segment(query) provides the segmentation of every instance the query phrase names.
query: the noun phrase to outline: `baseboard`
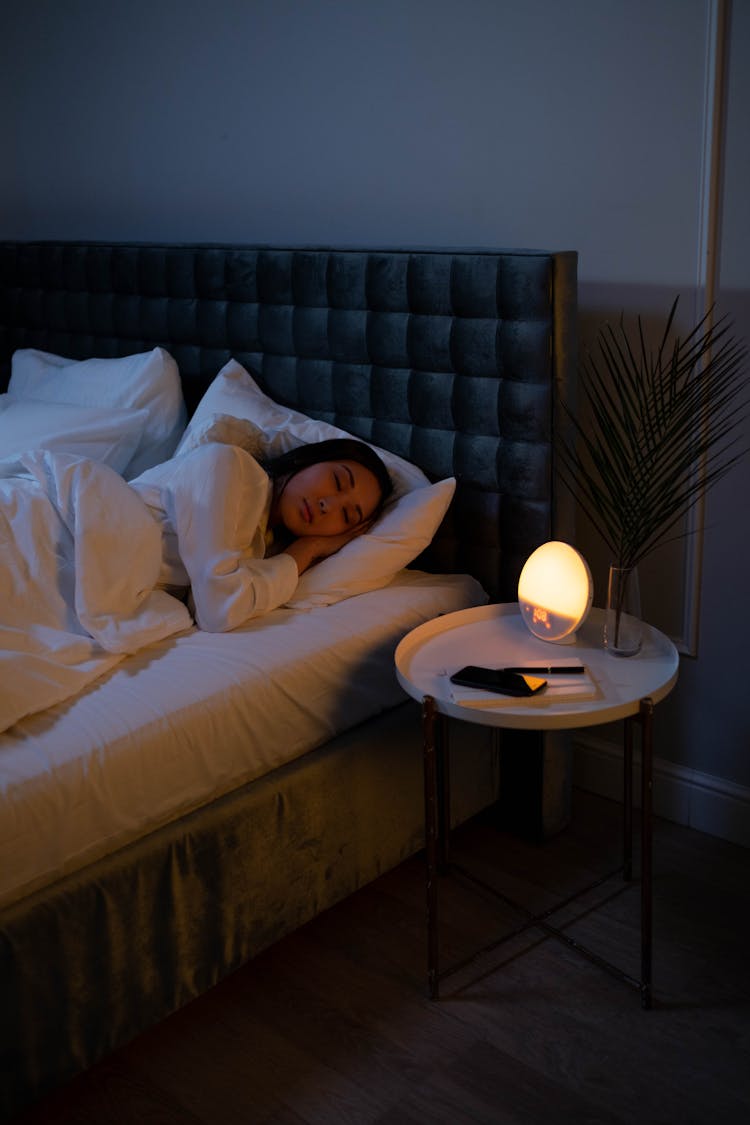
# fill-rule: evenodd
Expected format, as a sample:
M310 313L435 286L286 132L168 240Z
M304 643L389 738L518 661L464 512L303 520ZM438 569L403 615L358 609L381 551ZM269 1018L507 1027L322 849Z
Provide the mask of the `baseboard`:
M654 758L653 806L655 815L750 848L750 789L727 780L674 764L663 759ZM616 743L578 732L573 740L573 784L583 789L617 800L622 798L622 747ZM636 802L640 804L640 762L636 752L634 767L634 793Z

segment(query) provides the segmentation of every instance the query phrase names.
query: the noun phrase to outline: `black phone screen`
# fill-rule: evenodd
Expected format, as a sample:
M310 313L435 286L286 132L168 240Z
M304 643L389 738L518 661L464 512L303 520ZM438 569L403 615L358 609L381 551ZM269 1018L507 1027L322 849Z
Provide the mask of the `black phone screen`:
M517 697L531 696L542 690L546 685L547 681L536 676L477 666L466 666L450 676L451 682L455 684Z

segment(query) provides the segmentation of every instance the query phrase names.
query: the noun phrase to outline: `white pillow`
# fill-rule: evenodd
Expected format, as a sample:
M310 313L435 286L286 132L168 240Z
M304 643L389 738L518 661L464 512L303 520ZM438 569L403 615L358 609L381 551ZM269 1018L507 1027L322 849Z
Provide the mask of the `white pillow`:
M293 608L306 609L328 604L387 585L397 573L415 559L433 538L456 490L454 477L432 485L424 473L416 466L389 451L373 446L385 463L394 483L394 494L371 529L329 558L309 569L300 578L294 597L287 604ZM353 437L346 431L279 404L266 395L238 362L231 359L213 380L201 400L177 448L176 456L187 452L206 441L224 441L242 446L255 456L271 458L299 445L339 437Z
M105 463L120 474L128 465L139 443L147 416L144 410L119 410L92 408L27 400L17 400L10 394L0 395L0 460L36 449L43 449L71 453Z
M261 390L244 367L235 360L230 360L219 372L207 389L185 431L175 453L179 454L193 448L202 434L224 415L251 421L264 435L263 456L272 458L300 445L335 438L352 438L351 434L329 423L313 419L291 408L278 404ZM414 488L427 486L431 482L416 465L369 442L386 465L394 483L394 496L398 497Z
M148 468L170 458L185 428L186 412L176 360L160 347L150 352L116 358L96 358L78 361L32 349L19 349L13 355L9 390L16 398L31 399L89 407L103 407L145 410L144 425L130 463L123 472L127 479L132 479Z
M307 609L331 604L348 597L384 587L429 545L447 510L455 491L455 478L449 478L435 484L412 490L387 507L370 531L352 541L334 555L321 561L301 575L294 595L287 604L292 608Z

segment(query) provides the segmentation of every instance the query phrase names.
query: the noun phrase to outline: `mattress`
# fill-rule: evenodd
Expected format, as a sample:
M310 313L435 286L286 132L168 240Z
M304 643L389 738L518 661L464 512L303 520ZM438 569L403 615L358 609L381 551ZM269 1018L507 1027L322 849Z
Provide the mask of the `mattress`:
M24 719L0 736L0 906L12 902L327 742L330 738L402 702L406 698L395 677L393 657L397 643L410 629L440 614L484 603L487 597L477 581L465 575L438 576L405 570L386 588L307 612L279 609L228 634L210 634L196 629L142 649L72 699Z

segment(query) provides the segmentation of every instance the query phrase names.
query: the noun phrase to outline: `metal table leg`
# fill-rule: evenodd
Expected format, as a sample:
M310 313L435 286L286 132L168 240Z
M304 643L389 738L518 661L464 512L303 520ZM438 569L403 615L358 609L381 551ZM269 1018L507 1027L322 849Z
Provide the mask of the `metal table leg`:
M653 758L652 735L654 704L650 698L644 698L640 705L642 757L641 896L641 1004L644 1009L650 1009L652 1005L652 812Z
M448 871L451 828L450 774L449 719L438 711L435 716L435 759L436 765L438 848L437 855L439 875L446 875Z
M632 717L627 717L624 721L623 790L623 876L626 881L632 880L632 836L633 814L633 740Z
M438 999L438 889L437 885L438 873L438 793L436 759L435 719L436 711L434 697L426 696L423 701L423 758L424 780L426 872L428 939L428 992L430 999Z

